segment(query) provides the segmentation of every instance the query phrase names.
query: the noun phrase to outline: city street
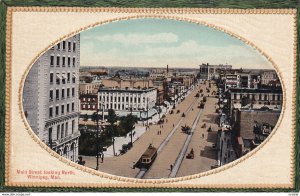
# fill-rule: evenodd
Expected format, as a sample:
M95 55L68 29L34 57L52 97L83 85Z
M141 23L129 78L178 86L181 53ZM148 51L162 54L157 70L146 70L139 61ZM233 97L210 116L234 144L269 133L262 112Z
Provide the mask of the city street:
M179 155L188 136L189 135L181 131L181 126L186 125L190 127L194 126L194 134L191 135L191 139L188 145L187 152L189 152L192 147L195 152L195 159L186 159L184 154L183 160L178 166L178 176L193 174L209 170L211 166L215 164L216 160L216 153L207 148L209 146L214 142L211 135L208 136L206 129L202 129L200 125L204 122L209 126L211 125L214 131L217 131L214 127L215 114L215 103L217 102L217 98L208 98L204 109L200 109L197 107L202 99L201 97L194 97L201 87L205 92L205 88L209 85L199 84L183 101L178 104L174 110L174 114L167 114L165 119L169 120L163 124L163 128L160 128L160 125L150 125L148 130L135 141L132 148L126 154L113 157L104 157L103 164L100 160L99 170L105 172L116 175L131 177L136 177L140 170L137 168L133 169L134 163L138 161L140 157L145 151L150 144L159 149L158 150L158 154L156 159L153 164L143 177L144 178L168 178L171 172L170 165L175 163ZM85 166L95 168L96 166L96 157L83 156L83 158L86 162ZM159 136L157 132L161 130L161 134ZM185 113L186 117L182 117L183 112ZM205 138L200 138L203 133ZM206 96L206 92L202 93ZM179 114L176 110L180 110ZM197 115L199 119L196 121ZM200 150L202 154L200 157Z

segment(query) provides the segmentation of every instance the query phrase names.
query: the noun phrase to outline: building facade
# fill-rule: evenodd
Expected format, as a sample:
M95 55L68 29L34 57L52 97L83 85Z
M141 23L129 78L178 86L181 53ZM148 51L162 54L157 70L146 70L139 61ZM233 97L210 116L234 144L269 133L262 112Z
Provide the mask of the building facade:
M78 129L79 105L79 99L78 94L79 84L78 77L79 73L80 51L80 36L79 34L61 42L53 47L45 53L34 63L27 76L25 82L23 96L23 105L26 118L33 131L39 136L39 138L55 151L62 156L73 161L77 161L78 157L78 142L80 134Z
M217 65L210 65L207 63L208 64L203 64L199 66L201 68L199 69L200 75L200 79L206 80L217 79L220 77L219 70L223 70L232 69L232 65L221 65L223 64Z
M92 81L88 83L84 82L80 82L79 87L79 94L94 94L96 95L100 86L103 83L99 80L96 80Z
M130 112L134 112L147 111L154 107L155 107L157 99L157 89L153 88L145 89L134 89L126 88L128 89L112 88L106 88L104 87L99 89L98 94L98 102L99 106L97 107L106 111L109 109L112 109L116 111Z
M79 96L80 102L80 110L88 110L97 111L98 107L98 101L97 94L82 94Z

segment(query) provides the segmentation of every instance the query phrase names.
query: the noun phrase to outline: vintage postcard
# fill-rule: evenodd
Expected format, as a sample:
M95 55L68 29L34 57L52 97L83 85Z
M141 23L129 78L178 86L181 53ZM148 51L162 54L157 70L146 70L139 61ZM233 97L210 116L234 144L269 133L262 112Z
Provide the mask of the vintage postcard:
M162 188L262 188L295 189L295 166L296 116L297 17L295 9L213 9L191 8L109 8L53 7L8 7L6 22L6 60L5 185L19 187L77 187Z

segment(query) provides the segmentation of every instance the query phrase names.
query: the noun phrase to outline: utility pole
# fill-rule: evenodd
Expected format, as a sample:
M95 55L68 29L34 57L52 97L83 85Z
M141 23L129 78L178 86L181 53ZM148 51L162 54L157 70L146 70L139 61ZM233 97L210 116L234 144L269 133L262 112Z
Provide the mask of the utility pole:
M149 124L149 98L147 96L147 127Z
M96 140L96 147L97 145L96 150L96 154L97 152L96 157L97 161L96 166L96 170L100 169L99 168L99 108L97 108L97 125Z
M103 123L105 119L104 118L104 100L102 103L102 121Z

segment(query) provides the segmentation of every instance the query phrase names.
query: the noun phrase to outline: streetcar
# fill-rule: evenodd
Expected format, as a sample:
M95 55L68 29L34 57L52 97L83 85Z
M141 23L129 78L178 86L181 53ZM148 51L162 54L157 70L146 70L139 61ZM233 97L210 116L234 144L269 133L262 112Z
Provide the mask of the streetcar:
M139 160L135 165L135 167L142 169L142 168L147 169L152 165L154 161L157 156L157 148L153 147L152 144L150 144L146 151L143 153Z

